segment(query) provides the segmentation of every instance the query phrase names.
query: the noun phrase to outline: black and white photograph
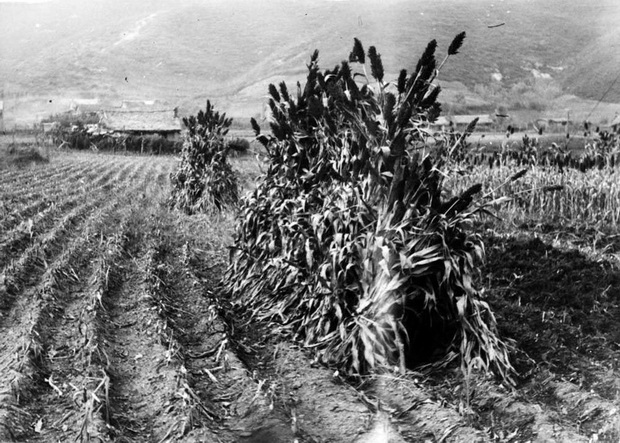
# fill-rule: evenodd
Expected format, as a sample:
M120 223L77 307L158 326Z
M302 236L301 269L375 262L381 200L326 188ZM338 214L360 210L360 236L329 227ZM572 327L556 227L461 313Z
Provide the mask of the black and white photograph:
M609 0L0 0L0 443L570 443L620 442L620 1Z

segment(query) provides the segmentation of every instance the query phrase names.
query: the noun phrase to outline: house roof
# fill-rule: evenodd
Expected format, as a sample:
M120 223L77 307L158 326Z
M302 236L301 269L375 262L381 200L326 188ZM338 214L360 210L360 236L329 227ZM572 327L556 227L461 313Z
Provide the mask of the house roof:
M46 123L42 123L42 128L44 133L48 133L56 129L60 126L59 122L44 122Z
M168 106L164 103L158 100L123 100L120 107L125 110L142 111L156 111L167 110Z
M181 121L175 117L175 110L151 111L140 111L114 110L112 111L103 111L102 123L106 128L117 131L156 132L176 132L182 129Z
M494 122L490 116L486 114L480 115L456 115L448 117L454 124L467 125L476 118L478 118L477 125L486 124L493 124Z
M620 125L620 113L618 116L617 114L610 124L611 126Z
M445 126L449 125L449 121L446 117L442 116L439 116L435 121L431 123L432 125L441 126Z
M564 125L568 123L573 123L565 117L553 117L547 119L548 123L557 124L562 124Z
M489 124L493 124L494 122L492 118L488 115L456 115L452 116L441 116L436 119L431 125L438 126L447 126L451 124L458 125L467 125L476 118L479 118L477 125Z
M81 104L76 106L75 111L76 113L81 114L87 114L96 113L100 112L102 108L100 104Z

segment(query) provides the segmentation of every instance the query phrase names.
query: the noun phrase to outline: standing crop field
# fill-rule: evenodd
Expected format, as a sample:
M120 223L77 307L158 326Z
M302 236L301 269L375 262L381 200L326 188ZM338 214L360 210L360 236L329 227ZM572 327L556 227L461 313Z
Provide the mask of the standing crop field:
M229 257L235 210L218 214L189 216L169 209L170 175L178 164L173 158L120 156L68 152L53 154L48 163L0 170L0 441L33 442L105 441L144 442L263 442L512 441L594 441L612 441L620 435L617 332L617 273L611 252L593 257L554 231L525 228L514 231L481 225L490 259L479 275L497 315L502 333L517 344L513 357L520 376L516 390L481 375L474 366L464 380L461 368L448 368L433 375L426 372L387 372L350 380L312 360L312 355L291 340L267 333L274 325L246 318L233 318L218 284ZM259 169L255 161L244 157L232 161L246 188L252 188ZM545 202L533 201L526 207L548 209ZM489 188L506 177L491 178Z

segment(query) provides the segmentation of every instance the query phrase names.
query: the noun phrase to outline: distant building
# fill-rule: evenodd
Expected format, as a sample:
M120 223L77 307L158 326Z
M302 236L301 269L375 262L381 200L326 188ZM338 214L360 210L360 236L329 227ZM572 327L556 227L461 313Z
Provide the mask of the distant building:
M157 100L123 100L121 104L121 109L130 110L165 110L165 105Z
M620 115L617 114L613 120L612 121L610 125L614 133L620 133Z
M73 99L71 103L70 108L71 112L75 115L86 115L97 114L102 109L102 105L99 99Z
M480 115L457 115L448 117L456 127L458 129L465 129L474 119L478 118L476 125L476 129L491 128L495 124L494 120L490 116L486 114Z
M548 118L547 121L550 126L554 125L557 126L565 126L572 123L568 118L564 117L557 117L553 118Z
M60 123L58 122L45 122L43 123L42 124L42 129L44 134L48 134L56 130L60 127Z
M103 111L101 115L101 126L109 132L126 135L159 135L168 138L176 138L180 135L182 128L182 124L177 114L177 108L170 110L130 110L122 109L109 110Z
M436 121L431 124L431 128L435 130L439 130L443 131L447 130L451 127L457 130L464 130L474 119L478 118L478 121L476 125L476 129L483 129L490 130L495 126L496 122L488 115L485 114L481 115L464 115L442 116L438 117Z
M566 117L553 117L546 119L546 129L550 132L562 132L567 131L568 126L574 123Z

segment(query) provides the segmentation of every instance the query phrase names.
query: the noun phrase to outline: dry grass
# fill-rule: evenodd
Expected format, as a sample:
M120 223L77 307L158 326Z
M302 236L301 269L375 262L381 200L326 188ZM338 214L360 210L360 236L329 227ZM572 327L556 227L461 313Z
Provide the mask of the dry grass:
M492 199L508 197L509 202L495 208L495 214L500 218L492 223L496 226L502 225L508 228L524 224L545 225L554 225L603 229L616 229L620 221L620 171L608 169L590 170L584 173L571 169L561 172L551 168L547 169L535 166L530 167L523 178L501 186L510 177L519 171L517 167L506 166L501 168L489 169L485 167L476 168L452 179L448 186L456 192L466 189L474 183L483 183L483 191Z

